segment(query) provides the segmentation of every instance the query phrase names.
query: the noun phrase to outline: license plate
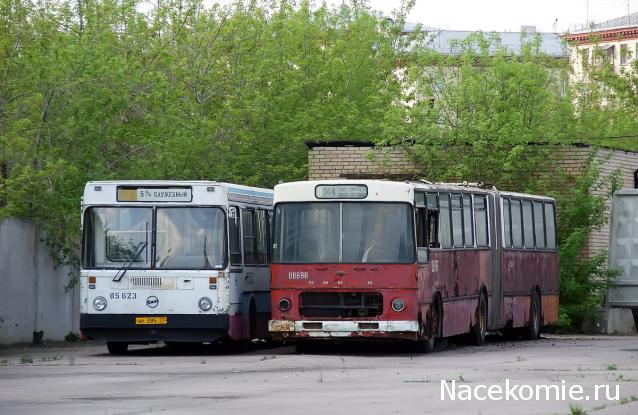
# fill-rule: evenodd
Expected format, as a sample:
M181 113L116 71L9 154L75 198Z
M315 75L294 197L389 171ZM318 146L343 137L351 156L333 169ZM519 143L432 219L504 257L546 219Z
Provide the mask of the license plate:
M156 317L136 317L135 320L135 324L138 325L162 325L167 324L167 317L165 316L158 316Z

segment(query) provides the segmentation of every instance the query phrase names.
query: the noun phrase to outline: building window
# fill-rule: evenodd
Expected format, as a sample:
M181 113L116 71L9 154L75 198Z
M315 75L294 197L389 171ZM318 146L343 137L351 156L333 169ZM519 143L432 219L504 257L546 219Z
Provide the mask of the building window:
M621 46L620 44L620 65L626 65L628 62L628 48L626 44L622 44Z
M590 52L589 48L584 48L580 50L581 56L581 65L583 69L586 69L588 67L590 56Z

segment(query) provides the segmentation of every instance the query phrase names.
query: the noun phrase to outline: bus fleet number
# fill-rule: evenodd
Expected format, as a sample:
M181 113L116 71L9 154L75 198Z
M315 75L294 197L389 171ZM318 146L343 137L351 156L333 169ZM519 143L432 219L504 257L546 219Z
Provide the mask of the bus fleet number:
M134 292L124 292L122 293L116 292L114 293L110 293L110 299L112 299L119 300L117 299L126 300L132 300L136 299L136 293Z

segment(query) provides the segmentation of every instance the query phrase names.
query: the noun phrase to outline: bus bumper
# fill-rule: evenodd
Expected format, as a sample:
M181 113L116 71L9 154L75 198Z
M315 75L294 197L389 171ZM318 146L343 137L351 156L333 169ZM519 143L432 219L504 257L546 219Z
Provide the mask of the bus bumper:
M269 320L269 330L275 340L286 340L316 338L349 338L370 337L404 339L415 339L419 329L418 321L414 320L375 320L363 321L359 320L353 321L327 321L305 320L298 321L282 320Z
M229 316L218 314L214 315L196 314L172 314L162 315L167 317L166 324L159 325L136 325L136 318L149 315L121 314L80 314L80 329L85 336L90 339L127 342L179 341L186 342L211 342L219 339L227 334L229 326Z

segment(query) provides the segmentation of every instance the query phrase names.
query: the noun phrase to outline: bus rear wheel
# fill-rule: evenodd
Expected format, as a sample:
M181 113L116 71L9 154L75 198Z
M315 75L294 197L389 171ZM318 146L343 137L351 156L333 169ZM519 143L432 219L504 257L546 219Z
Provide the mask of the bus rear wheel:
M117 355L119 355L126 354L128 349L128 343L124 342L117 342L107 341L107 348L110 354Z
M487 302L484 294L481 294L479 298L479 302L476 313L476 322L474 326L471 331L471 342L475 345L480 345L484 344L486 335L487 327Z
M525 329L524 333L524 337L529 340L534 340L540 338L541 314L540 295L536 289L532 297L530 317L529 325Z

